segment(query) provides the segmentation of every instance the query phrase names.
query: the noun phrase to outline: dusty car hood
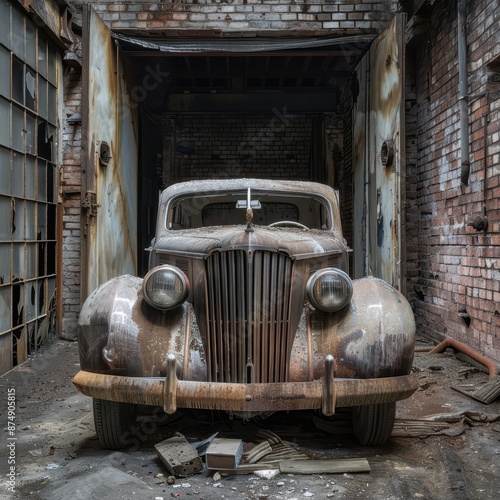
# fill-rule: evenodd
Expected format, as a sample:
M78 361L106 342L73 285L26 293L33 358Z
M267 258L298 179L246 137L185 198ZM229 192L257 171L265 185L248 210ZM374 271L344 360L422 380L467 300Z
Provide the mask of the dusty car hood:
M213 227L175 231L170 231L168 235L156 240L152 250L158 252L198 256L204 256L215 250L250 249L263 249L284 252L297 259L306 258L315 254L325 255L339 253L346 250L342 242L330 231L293 229L287 228L273 228L266 226L253 226L253 232L246 231L246 226L226 226L222 227Z

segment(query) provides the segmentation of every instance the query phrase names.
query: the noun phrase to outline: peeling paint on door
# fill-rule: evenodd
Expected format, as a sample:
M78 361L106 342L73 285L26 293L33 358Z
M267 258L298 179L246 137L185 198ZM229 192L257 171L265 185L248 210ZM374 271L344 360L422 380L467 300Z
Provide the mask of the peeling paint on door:
M390 27L376 39L358 67L358 75L368 73L369 82L366 88L361 80L357 106L354 110L354 130L355 224L359 224L358 215L367 213L361 224L367 231L355 231L354 249L359 253L355 261L364 256L364 265L355 269L356 275L366 274L380 277L399 289L402 289L402 240L404 220L404 206L403 193L405 160L403 91L404 87L404 61L403 28L405 19L405 15L397 15ZM363 145L367 150L362 153Z
M85 200L89 200L82 218L84 242L82 264L82 297L84 298L99 285L115 276L123 274L137 274L137 164L138 150L137 113L133 101L128 93L125 66L118 47L111 38L111 32L89 4L84 5L84 53L86 57L84 64L84 84L85 88L83 122L85 133L84 145L86 149L84 178L83 179Z

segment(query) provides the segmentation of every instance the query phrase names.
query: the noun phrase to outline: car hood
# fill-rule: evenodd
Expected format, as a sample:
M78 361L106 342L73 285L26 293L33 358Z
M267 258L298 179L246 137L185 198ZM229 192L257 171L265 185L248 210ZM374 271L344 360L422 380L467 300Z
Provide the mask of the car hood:
M278 227L260 226L252 226L253 231L247 231L245 226L218 226L195 229L169 231L154 242L152 250L161 253L167 253L198 256L204 256L214 251L218 251L242 249L259 249L283 252L296 259L306 258L319 254L323 255L336 254L346 250L345 245L339 239L333 231L311 230Z

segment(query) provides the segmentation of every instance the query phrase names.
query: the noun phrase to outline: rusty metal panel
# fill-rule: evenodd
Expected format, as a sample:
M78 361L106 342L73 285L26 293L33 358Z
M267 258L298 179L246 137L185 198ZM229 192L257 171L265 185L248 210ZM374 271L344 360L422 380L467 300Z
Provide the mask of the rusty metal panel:
M61 29L61 24L60 3L56 0L30 0L29 5L29 9L35 13L50 29L53 34L59 36ZM25 6L28 7L28 2L24 2Z
M353 108L352 112L353 134L353 153L352 157L353 165L353 219L354 223L353 238L353 249L354 253L353 266L354 278L360 278L366 275L366 242L367 220L365 197L367 171L368 151L367 142L368 138L367 129L368 117L367 119L368 108L367 97L369 78L368 68L370 63L366 55L360 62L356 70L356 82L353 88Z
M395 17L391 25L376 39L358 67L358 76L363 71L369 75L369 85L366 91L368 113L363 116L361 102L356 109L354 124L355 143L354 148L355 209L355 223L366 227L366 242L364 231L358 232L355 249L358 253L357 259L365 249L364 270L358 265L355 271L358 278L361 272L381 278L397 288L402 289L402 242L404 238L404 182L405 160L404 105L404 57L403 28L406 17L401 14ZM363 134L365 134L365 150L363 159ZM359 99L364 96L361 82ZM362 191L362 182L367 187Z
M391 25L374 42L370 50L370 125L369 152L370 156L369 169L369 212L371 216L369 237L370 243L369 247L370 251L369 262L373 274L385 280L397 288L401 288L401 274L400 270L402 226L404 220L402 206L402 177L405 168L404 97L404 56L403 29L404 15L397 15Z
M82 294L84 298L100 284L115 276L123 274L137 274L137 192L138 158L137 117L134 104L127 90L124 64L118 46L111 38L111 33L90 5L86 4L84 8L84 42L86 57L84 63L84 84L85 88L83 118L85 156L85 173L83 198L82 229L84 239L82 265Z

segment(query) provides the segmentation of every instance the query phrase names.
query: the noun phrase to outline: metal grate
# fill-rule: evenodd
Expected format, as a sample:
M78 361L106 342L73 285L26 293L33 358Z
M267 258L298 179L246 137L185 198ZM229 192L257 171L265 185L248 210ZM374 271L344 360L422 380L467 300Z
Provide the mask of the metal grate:
M288 363L292 262L287 256L272 252L256 251L252 256L243 251L230 251L212 254L207 260L207 313L208 321L207 352L208 376L210 381L249 383L281 382L286 380Z

